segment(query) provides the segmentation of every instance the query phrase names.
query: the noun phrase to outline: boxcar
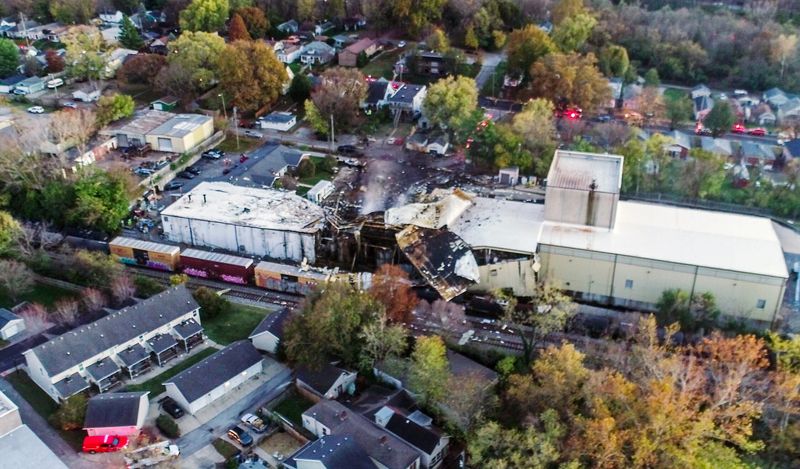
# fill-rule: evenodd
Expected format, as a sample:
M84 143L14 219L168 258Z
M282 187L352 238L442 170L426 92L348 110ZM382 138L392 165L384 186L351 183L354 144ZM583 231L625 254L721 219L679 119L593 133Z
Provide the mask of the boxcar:
M177 246L173 246L136 239L123 237L117 237L109 243L110 254L122 263L141 266L159 270L171 271L175 271L178 265L180 257L180 250Z
M295 266L264 261L262 261L255 268L255 282L258 287L290 293L306 294L313 290L317 285L327 282L330 278L330 274L313 270L304 270Z
M254 263L252 259L225 254L194 249L185 249L181 254L181 267L183 272L190 276L220 280L231 283L242 284L249 284L253 276Z

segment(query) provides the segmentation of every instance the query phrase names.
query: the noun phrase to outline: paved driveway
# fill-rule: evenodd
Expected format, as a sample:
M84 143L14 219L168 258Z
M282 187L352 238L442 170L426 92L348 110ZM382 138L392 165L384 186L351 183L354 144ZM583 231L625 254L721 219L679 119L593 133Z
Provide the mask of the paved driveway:
M493 53L485 52L482 56L482 66L478 74L475 79L478 90L481 90L486 82L491 78L498 64L505 59L504 53L500 52ZM498 86L502 86L501 82Z
M180 449L182 458L188 458L213 442L217 437L222 436L233 423L237 422L240 415L248 411L252 411L259 405L274 399L291 383L291 370L280 364L281 369L269 379L211 419L177 440Z

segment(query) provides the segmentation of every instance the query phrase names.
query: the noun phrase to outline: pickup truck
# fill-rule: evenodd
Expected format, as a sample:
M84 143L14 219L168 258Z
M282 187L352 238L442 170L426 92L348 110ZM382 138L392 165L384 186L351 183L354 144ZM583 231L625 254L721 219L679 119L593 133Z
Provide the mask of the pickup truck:
M262 419L258 417L253 414L248 413L241 416L241 421L246 424L250 427L257 433L261 433L265 431L268 426Z
M168 440L147 446L128 452L124 457L127 468L131 469L148 467L156 465L171 459L177 458L180 454L179 447Z

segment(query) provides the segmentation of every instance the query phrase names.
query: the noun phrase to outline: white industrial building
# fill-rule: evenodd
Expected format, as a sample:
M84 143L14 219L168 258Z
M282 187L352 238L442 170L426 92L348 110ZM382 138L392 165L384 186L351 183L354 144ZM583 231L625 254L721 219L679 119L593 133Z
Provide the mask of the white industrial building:
M67 467L54 453L22 420L19 409L4 393L0 392L0 467L7 468L33 468L66 469Z
M161 212L163 232L167 239L173 242L271 258L271 259L315 262L318 237L323 225L324 212L319 206L293 193L278 190L243 187L224 182L203 182Z

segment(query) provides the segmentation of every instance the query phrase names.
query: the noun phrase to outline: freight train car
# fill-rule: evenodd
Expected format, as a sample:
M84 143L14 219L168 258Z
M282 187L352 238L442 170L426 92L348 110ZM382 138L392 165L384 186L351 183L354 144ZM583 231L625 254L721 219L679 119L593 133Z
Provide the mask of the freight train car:
M284 264L262 261L255 268L255 282L258 287L290 293L307 294L313 290L317 285L327 282L332 275L328 272L309 269L302 269L298 267Z
M109 243L110 254L116 259L125 264L141 266L159 270L170 271L176 270L180 260L180 249L176 246L166 245L137 239L122 237L117 237Z
M251 283L254 270L254 263L253 259L219 253L204 251L196 249L185 249L181 254L180 260L182 272L190 276L219 280L243 285Z

